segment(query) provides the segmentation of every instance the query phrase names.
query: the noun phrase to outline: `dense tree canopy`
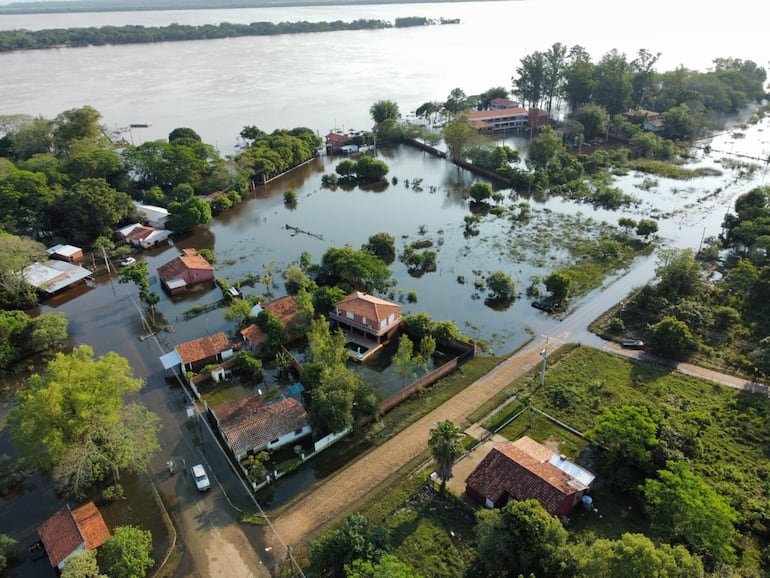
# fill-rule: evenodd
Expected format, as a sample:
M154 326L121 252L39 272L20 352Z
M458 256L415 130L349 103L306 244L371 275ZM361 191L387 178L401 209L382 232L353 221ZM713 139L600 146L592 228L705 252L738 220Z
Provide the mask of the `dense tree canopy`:
M29 381L29 388L20 392L16 403L9 413L8 420L12 427L12 438L23 454L37 466L44 469L55 468L55 476L68 494L80 495L93 483L112 473L116 478L120 470L141 471L157 446L157 417L139 404L124 402L124 395L141 389L143 381L135 377L126 359L112 352L95 359L92 347L81 345L69 355L60 353L51 361L42 375L33 375Z
M737 520L737 514L724 498L713 489L708 483L693 473L685 462L671 460L663 470L659 470L657 478L650 478L641 486L646 500L646 509L650 517L654 529L663 539L682 541L698 551L706 553L718 562L733 563L736 559L734 545L736 534L734 524Z
M566 544L567 532L558 519L552 516L535 500L520 501L512 500L501 509L482 510L477 513L477 522L475 530L478 542L478 556L483 566L491 576L508 576L512 578L522 575L550 576L555 569L556 554Z
M339 286L348 291L359 290L368 293L385 290L390 286L392 273L382 260L368 252L361 250L356 251L349 247L330 247L323 256L320 264L317 268L319 275L318 282L323 285Z
M102 552L107 568L108 575L112 578L144 578L154 562L150 555L152 548L152 537L150 531L133 526L118 526L113 532L113 536L102 546Z
M310 543L311 566L319 576L334 578L346 577L345 566L353 563L358 560L365 563L377 564L390 550L390 546L386 530L381 526L372 525L367 518L360 514L350 514L346 519L343 527L323 534L320 538Z

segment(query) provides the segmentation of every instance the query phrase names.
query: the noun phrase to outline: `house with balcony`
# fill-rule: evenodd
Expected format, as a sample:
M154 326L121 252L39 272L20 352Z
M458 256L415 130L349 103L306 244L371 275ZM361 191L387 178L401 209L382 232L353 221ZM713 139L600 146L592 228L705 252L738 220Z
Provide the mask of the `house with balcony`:
M350 334L359 335L378 344L382 344L396 336L400 328L402 320L399 305L395 303L358 291L357 290L335 304L334 310L329 313L329 319L342 329Z
M519 132L529 129L530 112L525 108L521 107L513 107L509 108L502 108L466 113L465 116L477 130L484 133L509 132Z

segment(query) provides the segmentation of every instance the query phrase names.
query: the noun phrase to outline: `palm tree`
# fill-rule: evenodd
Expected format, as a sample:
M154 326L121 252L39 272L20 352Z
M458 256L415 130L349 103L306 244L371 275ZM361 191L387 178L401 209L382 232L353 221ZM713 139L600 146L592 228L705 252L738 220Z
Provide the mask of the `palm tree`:
M462 430L458 427L450 420L446 420L435 424L436 427L430 430L429 446L433 457L437 465L437 475L441 480L441 484L440 489L442 493L445 491L446 482L451 478L453 465L456 460L463 454L463 448L460 440L464 434Z

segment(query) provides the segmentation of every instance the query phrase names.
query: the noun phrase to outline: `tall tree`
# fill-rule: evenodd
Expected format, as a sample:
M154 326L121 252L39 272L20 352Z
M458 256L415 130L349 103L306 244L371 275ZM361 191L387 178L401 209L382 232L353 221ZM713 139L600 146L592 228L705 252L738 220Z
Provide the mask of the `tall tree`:
M114 531L112 537L102 546L102 552L107 568L108 575L112 578L144 578L154 562L150 555L152 548L152 536L149 530L144 530L134 526L119 526Z
M669 461L664 470L659 470L657 479L648 479L641 488L646 500L646 510L651 520L653 528L664 539L681 541L700 551L705 551L717 561L728 564L732 563L737 559L733 545L737 534L733 524L739 519L736 513L723 497L701 478L694 474L685 462L677 461Z
M554 131L551 126L547 126L531 141L529 155L529 162L537 169L546 169L551 161L560 153L564 151L564 146L562 140Z
M466 117L461 116L446 123L443 129L443 135L447 148L450 160L464 160L465 155L467 150L479 141L479 133Z
M137 403L124 403L124 394L139 391L144 381L135 377L126 359L112 352L95 359L92 347L81 345L70 354L59 354L48 364L45 374L31 376L28 388L18 394L16 403L8 415L14 442L30 462L43 469L58 468L54 471L63 487L77 495L92 483L111 474L117 477L121 470L139 471L158 446L157 439L158 421L156 416Z
M610 115L618 114L626 111L630 107L632 92L632 71L625 54L614 49L604 55L600 62L595 66L595 75L597 82L595 92L595 103L605 107Z
M552 45L544 54L545 62L544 94L545 98L546 111L550 114L552 110L554 99L558 99L561 95L562 87L564 80L564 74L566 65L567 47L557 42Z
M101 235L111 235L114 227L132 213L135 209L130 197L125 193L116 191L104 178L88 178L80 181L60 196L57 202L57 207L61 211L63 223L70 231L72 238L88 241L92 240Z
M461 440L464 435L463 431L450 420L446 420L436 424L430 431L430 437L428 443L432 455L437 467L436 473L441 481L441 491L444 491L448 480L452 477L452 471L454 463L463 454L463 448Z
M193 197L182 203L173 202L168 206L169 214L168 227L175 231L189 231L198 225L210 223L212 216L211 206L204 199L197 197Z
M498 98L507 99L509 95L508 90L502 86L497 86L489 89L479 95L478 108L482 110L490 109L491 101Z
M468 110L470 106L468 98L464 91L459 88L455 88L450 93L443 106L444 110L451 116L456 116L460 113Z
M97 139L103 135L103 128L100 123L101 115L97 110L90 106L84 106L80 108L75 108L62 112L54 119L52 133L54 149L60 155L68 154L71 148L77 141Z
M591 61L591 57L583 47L576 45L570 49L564 74L563 92L570 110L575 111L581 106L590 102L592 97L595 86L594 73L594 66Z
M654 87L655 75L655 66L660 58L660 53L654 54L645 49L639 49L637 58L630 62L632 77L631 86L632 90L631 95L631 105L633 109L647 107Z
M536 51L521 58L520 66L516 70L517 76L512 78L513 88L513 93L521 99L526 107L531 108L536 108L540 106L547 89L547 74L546 70L547 66L546 57L544 53Z
M479 559L490 576L517 576L533 574L540 576L550 576L554 570L556 555L566 544L567 532L557 518L551 516L537 500L520 501L512 500L501 509L483 510L478 513L475 531L478 541L478 549Z
M382 260L387 265L392 264L396 256L395 240L393 236L385 232L381 232L370 236L367 243L362 246L362 250L368 252Z
M384 121L389 119L396 120L400 117L398 104L393 101L387 100L380 100L371 105L369 112L376 124L382 123Z
M414 354L414 346L412 341L405 333L399 337L399 343L398 348L391 361L391 364L396 372L402 379L402 385L406 385L408 379L416 374L417 364Z

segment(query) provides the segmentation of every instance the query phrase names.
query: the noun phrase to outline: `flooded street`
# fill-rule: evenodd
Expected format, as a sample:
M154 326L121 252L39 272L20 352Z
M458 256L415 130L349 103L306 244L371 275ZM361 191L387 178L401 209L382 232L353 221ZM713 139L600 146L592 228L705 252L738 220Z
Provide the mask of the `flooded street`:
M236 525L237 513L218 493L200 501L181 479L160 478L167 456L206 456L227 483L237 481L209 438L187 431L177 388L164 382L158 357L180 343L222 330L238 341L235 324L225 320L222 307L188 318L185 311L221 300L221 292L213 283L172 299L160 289L156 269L189 247L214 251L216 277L233 282L274 269L273 297L285 294L281 273L307 251L316 264L330 247L360 248L373 233L386 232L395 237L398 254L412 241L430 241L438 259L437 271L415 277L397 259L391 266L395 283L386 296L400 304L405 315L424 311L434 319L455 321L462 333L488 343L489 350L500 355L516 350L535 335L594 344L596 338L585 332L588 323L654 275L656 257L640 258L629 271L619 271L599 288L571 302L573 316L553 334L559 320L531 307L525 292L533 277L541 277L571 262L564 233L576 230L590 238L612 229L621 217L656 219L662 246L698 249L705 238L720 234L722 220L739 195L767 182L770 122L766 119L755 125L737 126L699 143L689 168L708 167L716 174L683 182L632 172L613 183L636 201L618 212L552 197L528 197L520 191L502 190L507 208L527 201L533 214L528 225L513 224L509 216L484 215L475 236L466 237L464 219L471 212L465 194L476 177L443 160L408 147L380 148L375 154L389 165L388 185L375 189L321 187L322 174L332 172L339 159L323 157L277 180L191 235L174 237L172 244L136 256L148 263L153 290L161 295L156 322L163 330L149 337L135 285L120 285L114 276L99 275L93 285L78 287L43 302L38 310L64 312L73 344L89 343L98 356L113 350L128 359L137 375L148 380L139 398L162 416L161 450L149 467L174 515L185 516L183 527L191 536ZM642 28L586 34L595 28L595 11L558 1L558 10L567 15L544 33L540 26L512 36L510 24L535 5L526 1L348 7L290 8L249 11L202 11L89 15L94 25L106 24L276 20L325 20L419 15L461 17L462 25L411 29L103 47L0 54L6 81L0 89L0 114L24 113L51 117L69 108L90 104L100 111L109 129L145 120L153 125L127 134L135 144L165 137L175 127L190 126L224 155L234 152L239 129L251 123L266 131L307 125L322 136L331 128L370 128L369 107L377 99L394 99L405 113L430 100L441 100L458 85L469 94L509 84L519 58L534 50L546 50L552 43L583 44L597 61L604 51L617 47L631 57L641 47L664 51L660 70L678 65L706 68L714 56L752 58L765 67L749 24L736 42L721 45L706 37L727 22L698 22L702 31L685 50L676 31L650 37ZM37 474L28 478L21 495L0 499L0 532L19 536L22 549L35 538L35 528L66 502L54 493L51 481ZM147 479L128 476L123 480L131 509L106 508L111 525L141 520L154 531L156 559L168 542L148 495ZM486 291L476 289L473 282L499 269L516 281L518 298L501 312L485 304ZM312 465L276 488L271 498L278 504L330 471ZM0 28L66 26L71 14L33 17L0 17ZM364 368L366 380L385 398L401 385L382 372ZM467 46L484 38L486 53L506 53L502 66L498 59L481 58ZM239 508L250 509L249 496L235 485L229 490ZM296 188L298 200L295 208L284 206L283 191ZM0 430L0 454L10 452L8 431ZM194 565L206 568L218 554L204 552ZM264 295L265 286L244 287L245 295ZM51 576L46 560L33 567L40 575ZM681 26L675 17L659 24ZM100 265L90 255L83 266ZM406 299L411 291L418 297L414 304ZM731 10L728 17L751 12ZM492 9L503 17L489 19ZM511 138L506 144L526 146Z

